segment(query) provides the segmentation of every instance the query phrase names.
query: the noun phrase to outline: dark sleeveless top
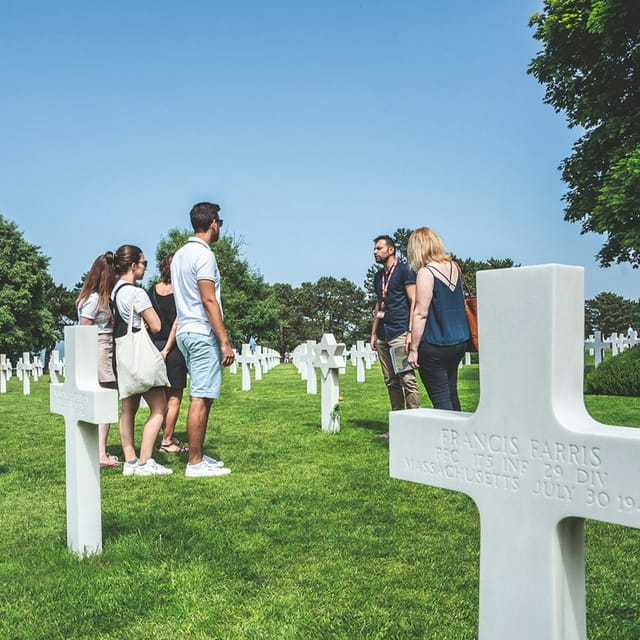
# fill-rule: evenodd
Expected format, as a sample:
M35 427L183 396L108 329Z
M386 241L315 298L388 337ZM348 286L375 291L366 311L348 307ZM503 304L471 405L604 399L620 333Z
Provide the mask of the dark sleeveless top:
M164 345L168 339L174 322L176 318L176 307L173 293L166 295L161 295L156 292L155 285L147 290L153 307L157 313L161 321L161 330L153 336L154 342L162 342Z
M420 341L439 346L449 346L466 342L470 337L465 311L461 276L458 280L453 290L444 282L434 275L434 284L433 295L429 309L426 326ZM431 266L425 265L432 273L437 272L448 280L449 285L453 284L451 278L454 266L451 260L451 270L448 276Z

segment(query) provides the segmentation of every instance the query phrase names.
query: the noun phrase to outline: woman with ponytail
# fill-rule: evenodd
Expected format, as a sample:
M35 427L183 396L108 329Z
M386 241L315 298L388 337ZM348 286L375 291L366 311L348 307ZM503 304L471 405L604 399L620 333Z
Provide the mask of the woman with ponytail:
M121 414L119 424L121 442L125 459L123 467L123 475L147 476L172 474L172 470L157 463L152 456L153 447L166 415L167 403L164 387L154 387L143 393L121 399ZM114 339L126 334L130 317L132 316L133 331L139 331L143 321L151 333L157 333L161 328L161 321L153 307L147 293L134 283L143 279L147 266L147 261L141 249L133 245L123 245L115 252L115 269L118 279L111 294L111 303L114 316ZM141 397L145 400L151 412L143 428L139 459L136 455L134 444L134 424Z
M94 325L98 326L98 382L102 387L116 389L116 378L112 367L113 353L113 321L109 303L109 295L116 280L113 252L109 251L96 258L86 276L81 290L75 302L78 312L78 317L80 326ZM110 425L104 423L99 425L99 453L100 467L112 467L118 465L118 458L108 454L106 449Z

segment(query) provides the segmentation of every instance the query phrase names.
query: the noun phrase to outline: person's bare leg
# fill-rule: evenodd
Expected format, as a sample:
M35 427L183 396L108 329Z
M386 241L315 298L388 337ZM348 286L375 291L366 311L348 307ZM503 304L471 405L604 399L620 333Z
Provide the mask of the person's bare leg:
M203 444L210 410L213 400L209 398L205 398L191 397L190 402L187 419L187 430L189 449L188 464L197 464L202 461L203 451Z
M140 395L135 395L130 397L123 399L121 403L121 413L119 421L119 429L121 444L125 461L135 460L137 458L134 445L134 426L136 413L138 409L140 401Z
M179 415L183 393L182 389L171 388L167 390L167 411L164 423L163 430L162 445L168 447L176 448L177 453L177 446L174 442L174 431Z
M149 407L150 414L144 426L142 436L139 461L140 465L144 465L148 459L152 457L153 451L157 436L161 429L165 418L167 405L165 390L161 387L156 387L143 394L145 400Z

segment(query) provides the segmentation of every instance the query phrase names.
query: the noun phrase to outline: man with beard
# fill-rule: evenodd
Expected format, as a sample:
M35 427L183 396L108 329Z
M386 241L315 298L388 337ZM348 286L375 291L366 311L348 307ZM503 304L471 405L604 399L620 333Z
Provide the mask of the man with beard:
M409 368L401 373L395 373L392 360L392 348L408 353L410 338L412 313L415 301L416 276L409 266L397 259L395 243L391 237L384 235L374 238L374 260L383 267L376 273L374 281L377 298L371 334L371 349L377 350L386 386L389 394L392 410L412 409L420 407L420 397L414 371Z

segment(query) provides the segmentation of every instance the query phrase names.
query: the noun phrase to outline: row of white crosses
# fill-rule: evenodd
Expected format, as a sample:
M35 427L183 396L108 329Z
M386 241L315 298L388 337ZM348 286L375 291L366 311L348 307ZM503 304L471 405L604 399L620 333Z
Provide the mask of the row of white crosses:
M16 377L22 381L23 391L23 395L30 395L31 389L30 383L32 379L35 383L43 376L44 366L38 355L31 362L31 357L29 352L24 352L16 364ZM7 393L7 382L11 379L13 368L11 361L6 356L6 354L0 354L0 393ZM52 382L58 382L58 374L63 374L64 365L60 360L58 351L53 351L51 357L49 370Z
M315 357L315 352L316 340L307 340L307 342L299 345L293 350L292 355L293 364L297 368L302 380L306 381L307 385L307 394L317 394L317 379L313 364Z
M596 331L584 341L584 346L589 349L590 355L595 355L595 367L599 366L603 359L603 351L606 349L611 351L611 355L614 356L623 351L640 343L640 339L637 331L633 331L633 335L629 336L623 334L613 333L607 338L602 338L602 331Z
M254 353L251 353L251 349L249 344L243 344L240 355L234 350L236 355L231 369L231 373L237 373L237 365L241 365L241 389L248 392L251 388L251 383L250 368L254 369L255 380L258 381L262 380L262 374L268 372L280 363L280 353L273 349L256 345Z
M601 425L586 412L583 395L584 346L582 340L584 308L583 268L559 265L483 271L477 274L481 360L479 405L475 414L428 409L391 412L390 417L390 475L396 478L462 492L474 499L480 515L480 593L479 640L586 640L586 622L584 547L584 522L585 518L640 528L640 429Z

